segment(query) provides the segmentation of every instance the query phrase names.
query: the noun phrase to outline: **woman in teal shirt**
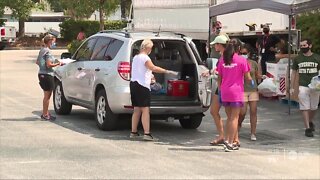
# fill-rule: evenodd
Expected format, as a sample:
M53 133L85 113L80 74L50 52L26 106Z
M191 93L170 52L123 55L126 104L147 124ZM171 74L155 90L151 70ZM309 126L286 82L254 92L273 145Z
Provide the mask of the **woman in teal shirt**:
M53 116L49 113L48 109L51 95L52 95L52 91L54 90L54 72L53 67L55 67L63 64L59 62L58 63L54 62L56 61L53 55L51 54L50 49L55 42L55 37L51 35L46 35L43 39L44 47L42 47L39 53L36 63L39 67L39 70L38 75L40 87L41 87L44 93L43 104L43 108L42 112L41 119L46 120L54 121L57 118Z

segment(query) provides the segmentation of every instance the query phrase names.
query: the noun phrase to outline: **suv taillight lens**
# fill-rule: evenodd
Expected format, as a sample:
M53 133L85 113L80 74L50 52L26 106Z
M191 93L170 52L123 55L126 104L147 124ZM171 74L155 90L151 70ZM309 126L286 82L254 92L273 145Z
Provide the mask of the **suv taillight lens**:
M121 61L120 63L119 61L118 68L118 72L122 79L123 78L125 80L129 81L130 79L130 64L129 62Z
M0 35L1 33L1 36L5 36L5 28L2 28L1 31Z

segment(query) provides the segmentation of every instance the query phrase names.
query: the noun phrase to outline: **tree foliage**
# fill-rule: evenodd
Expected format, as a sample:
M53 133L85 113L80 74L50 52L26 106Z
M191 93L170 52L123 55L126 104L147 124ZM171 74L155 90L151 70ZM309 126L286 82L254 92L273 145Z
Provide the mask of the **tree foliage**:
M24 34L24 23L29 17L32 9L35 5L35 2L31 0L0 0L2 1L1 6L5 6L9 7L12 11L12 16L19 20L19 37L23 36Z
M313 49L312 47L313 52L320 54L320 13L320 9L317 10L312 12L301 14L297 17L297 28L300 29L301 29L302 37L303 38L309 38L312 40L313 44Z
M46 0L50 5L51 9L55 12L63 12L64 10L63 6L61 5L60 1L56 0Z
M124 19L127 17L128 17L130 11L130 7L132 3L132 0L121 0L120 4L121 6L121 18Z
M51 6L53 10L57 11L58 10L65 10L65 13L71 17L73 19L77 20L87 18L89 18L95 10L99 10L99 8L102 8L105 16L108 16L116 10L119 4L119 0L47 0Z

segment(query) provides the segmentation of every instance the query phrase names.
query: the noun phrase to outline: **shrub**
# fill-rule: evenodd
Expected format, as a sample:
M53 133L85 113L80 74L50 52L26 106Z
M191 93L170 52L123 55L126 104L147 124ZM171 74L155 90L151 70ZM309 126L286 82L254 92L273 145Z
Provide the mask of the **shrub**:
M84 41L73 40L72 42L67 45L67 48L69 52L73 55L78 48L82 43Z
M320 8L319 10L314 12L302 14L297 17L297 25L298 29L301 29L302 37L303 38L310 38L313 42L313 46L312 51L319 54L320 52L320 20L319 22L320 16Z
M97 21L74 20L72 20L71 18L70 20L66 20L59 25L61 29L61 35L65 40L70 41L75 40L82 26L86 35L86 37L88 37L98 32L99 30L99 22ZM125 21L106 21L104 25L106 30L111 30L121 29L127 26Z

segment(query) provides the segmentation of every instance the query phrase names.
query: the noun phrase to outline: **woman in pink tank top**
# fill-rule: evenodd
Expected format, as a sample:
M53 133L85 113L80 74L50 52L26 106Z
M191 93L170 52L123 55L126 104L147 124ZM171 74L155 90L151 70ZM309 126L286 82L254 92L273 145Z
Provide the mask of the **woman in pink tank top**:
M214 40L215 48L218 49L223 54L219 61L217 66L218 76L218 84L220 91L220 95L222 104L225 108L225 111L227 115L226 135L225 140L225 151L231 151L236 150L240 148L232 144L237 130L238 121L240 110L243 105L244 97L244 77L251 83L252 79L250 75L250 67L246 59L236 53L240 51L241 44L239 40L235 39L225 42L225 38L218 37Z

